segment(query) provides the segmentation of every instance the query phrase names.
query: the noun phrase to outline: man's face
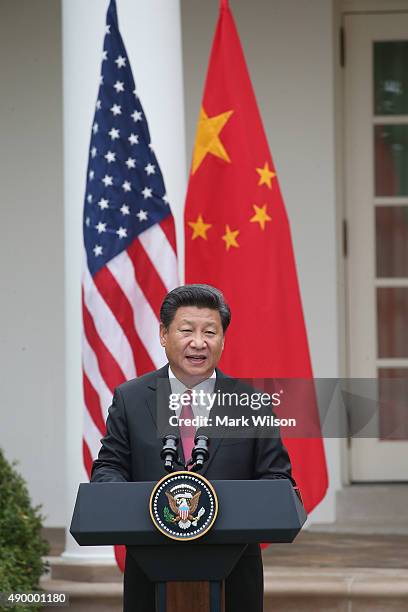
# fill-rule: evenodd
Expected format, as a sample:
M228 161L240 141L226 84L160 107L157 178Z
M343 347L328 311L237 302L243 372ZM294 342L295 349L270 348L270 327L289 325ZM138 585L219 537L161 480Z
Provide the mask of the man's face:
M174 319L167 329L160 323L160 341L165 350L171 368L175 376L185 384L191 387L211 376L220 359L224 345L224 337L220 315L217 310L192 306L185 306L177 309Z

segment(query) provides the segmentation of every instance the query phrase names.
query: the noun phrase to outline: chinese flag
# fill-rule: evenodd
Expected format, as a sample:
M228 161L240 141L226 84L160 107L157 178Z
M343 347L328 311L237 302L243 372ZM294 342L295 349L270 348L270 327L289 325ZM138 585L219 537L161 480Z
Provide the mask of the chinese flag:
M244 378L272 379L304 379L309 380L307 410L315 413L310 417L316 420L317 410L314 389L311 394L312 371L288 220L279 186L278 176L270 153L237 31L227 0L222 0L199 117L185 209L185 248L186 262L185 277L187 283L208 283L222 290L231 307L232 321L226 337L225 347L220 366L229 375ZM324 496L327 486L327 474L323 443L320 435L298 438L286 437L283 430L284 440L291 457L294 477L298 483L307 511L313 509Z

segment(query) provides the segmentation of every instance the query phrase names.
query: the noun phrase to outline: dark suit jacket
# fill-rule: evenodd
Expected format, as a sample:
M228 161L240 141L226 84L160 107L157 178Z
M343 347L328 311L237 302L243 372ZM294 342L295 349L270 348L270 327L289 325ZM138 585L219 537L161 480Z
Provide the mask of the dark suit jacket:
M161 369L125 383L116 389L107 421L107 429L98 458L93 464L91 482L121 481L158 481L165 473L160 453L163 443L157 432L157 422L162 410L157 401L158 392L167 384L169 394L168 365ZM210 442L210 457L201 473L209 479L262 479L291 478L291 466L287 452L279 437L258 437L244 438L214 437ZM218 369L215 390L221 390L228 381L228 392L233 388L237 391L244 388L242 384L224 375ZM222 409L215 405L211 412L211 416ZM184 461L181 444L180 457Z
M163 415L168 420L168 395L171 391L168 376L168 365L159 370L125 383L116 389L107 421L107 433L103 439L98 458L93 464L91 482L126 481L157 481L166 474L160 454L163 445L162 436L158 434L158 423ZM244 438L212 437L209 444L210 457L201 472L209 480L290 478L293 482L288 454L279 437L253 437ZM263 591L263 573L259 545L250 545L246 550L227 580L225 587L227 612L240 612L245 609L257 612L262 611ZM129 547L126 562L124 585L124 612L154 610L154 588L138 567L131 555ZM229 392L249 389L239 382L226 376L218 369L215 391L226 388ZM210 416L217 413L226 414L220 406L214 405ZM163 390L166 397L165 406L158 400L163 395ZM183 451L180 443L180 455L184 463Z

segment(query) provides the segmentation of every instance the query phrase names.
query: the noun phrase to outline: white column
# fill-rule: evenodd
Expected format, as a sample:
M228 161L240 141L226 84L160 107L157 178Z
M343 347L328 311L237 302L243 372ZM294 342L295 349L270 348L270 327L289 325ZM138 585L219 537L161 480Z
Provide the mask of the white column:
M66 403L67 472L66 477L67 499L67 527L70 522L76 494L80 482L86 482L87 478L82 462L82 418L83 404L81 370L81 328L80 287L82 263L82 213L90 132L98 88L106 11L109 3L101 0L63 0L63 50L64 156L65 264ZM149 123L153 145L164 176L168 196L175 214L179 240L182 236L182 215L186 183L186 171L180 13L179 0L117 0L119 25L129 57L139 95ZM113 561L112 548L79 547L68 532L63 557L70 562ZM184 245L179 241L178 246L180 255Z

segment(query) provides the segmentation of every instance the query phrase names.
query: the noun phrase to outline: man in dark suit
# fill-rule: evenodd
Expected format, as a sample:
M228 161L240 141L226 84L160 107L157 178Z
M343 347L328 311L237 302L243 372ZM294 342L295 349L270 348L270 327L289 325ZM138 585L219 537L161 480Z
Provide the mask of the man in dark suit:
M107 435L103 438L101 450L92 470L91 482L126 481L158 481L165 473L161 458L162 440L158 432L158 420L161 409L157 400L164 387L167 393L189 389L219 391L228 383L229 393L239 382L227 377L216 368L223 350L225 333L230 322L230 310L220 291L207 285L187 285L173 290L164 299L160 313L160 341L165 350L169 364L156 371L125 383L116 389L107 421ZM210 457L202 472L209 480L224 479L262 479L292 478L289 458L279 436L269 437L216 437L210 441ZM249 545L226 581L225 590L226 611L239 612L243 610L261 611L263 604L263 569L259 545ZM127 552L124 582L124 612L154 612L154 586L146 577L133 558L130 547ZM183 462L187 462L183 433L180 426L181 441L180 454Z

